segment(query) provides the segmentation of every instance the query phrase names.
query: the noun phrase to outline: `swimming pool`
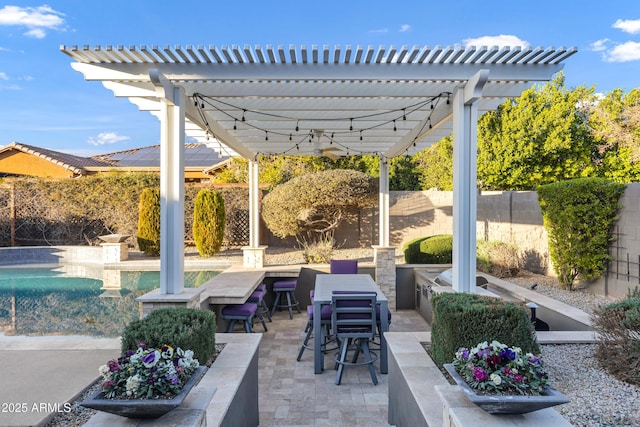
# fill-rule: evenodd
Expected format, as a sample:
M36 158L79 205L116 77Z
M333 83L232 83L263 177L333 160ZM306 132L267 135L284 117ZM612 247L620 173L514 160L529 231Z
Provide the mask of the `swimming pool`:
M140 304L135 299L159 286L160 275L159 271L142 271L104 270L100 268L84 268L80 266L62 265L42 266L0 267L0 334L25 336L48 335L84 335L100 337L118 337L128 323L140 317ZM185 271L185 287L198 287L219 273L219 271Z

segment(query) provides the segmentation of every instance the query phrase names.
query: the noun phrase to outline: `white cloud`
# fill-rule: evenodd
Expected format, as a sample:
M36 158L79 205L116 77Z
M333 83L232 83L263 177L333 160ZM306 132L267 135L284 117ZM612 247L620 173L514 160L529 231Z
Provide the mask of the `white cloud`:
M636 34L640 33L640 19L634 20L626 20L618 19L611 27L616 28L628 33L632 34Z
M500 35L496 36L484 36L476 38L469 38L463 40L465 47L476 46L486 46L490 47L495 46L501 47L508 46L520 46L524 48L529 47L529 43L520 39L514 35Z
M399 31L402 32L407 32L412 30L412 29L411 25L407 24L402 24Z
M610 40L606 38L604 39L598 40L590 45L592 50L597 52L606 50L607 46L606 46L609 41L610 43Z
M610 62L627 62L640 60L640 42L626 41L628 42L622 43L617 45L612 49L605 53L604 57L605 61Z
M91 145L95 146L99 146L116 143L117 142L130 139L131 138L127 136L119 135L114 132L104 132L106 133L101 133L94 137L89 137L87 142Z
M0 26L17 26L26 27L27 31L23 34L27 36L40 39L46 37L46 30L53 30L64 31L65 27L64 14L53 9L47 5L35 7L4 6L0 11Z
M3 80L9 80L9 79L8 75L4 72L0 72L0 79Z

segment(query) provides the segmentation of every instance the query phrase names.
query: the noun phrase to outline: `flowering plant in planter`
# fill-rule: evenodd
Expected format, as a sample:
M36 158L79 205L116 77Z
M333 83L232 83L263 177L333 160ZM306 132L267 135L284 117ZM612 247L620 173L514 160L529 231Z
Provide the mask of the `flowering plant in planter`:
M470 349L464 348L459 349L452 364L456 370L471 388L489 393L498 394L540 395L545 393L548 385L548 375L544 370L542 360L531 353L523 353L521 349L517 347L512 348L497 341L489 343L485 341Z
M142 398L151 399L168 399L173 397L181 391L184 385L199 366L198 360L193 358L193 351L176 348L166 344L159 348L146 348L145 343L138 343L139 347L136 351L128 350L124 356L110 361L99 368L102 389L105 398L116 399L138 399Z

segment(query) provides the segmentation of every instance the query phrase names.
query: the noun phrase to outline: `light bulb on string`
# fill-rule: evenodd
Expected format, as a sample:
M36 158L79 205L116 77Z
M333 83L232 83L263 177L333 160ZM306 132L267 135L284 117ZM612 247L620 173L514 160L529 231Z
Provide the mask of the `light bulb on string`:
M298 132L299 130L299 121L297 121L296 124L295 131Z
M289 141L292 141L292 135L290 132L289 137Z
M265 130L265 141L268 141L268 131Z
M238 119L234 118L234 125L233 129L236 130L237 130L237 120Z
M393 121L393 130L394 132L397 131L396 122L395 118Z
M360 131L360 138L359 138L361 142L363 140L362 131L361 129Z
M406 111L403 107L403 118L402 116L403 121L406 121Z
M243 123L245 120L245 114L246 110L243 109L243 112L241 120Z
M353 131L353 118L350 118L350 131Z

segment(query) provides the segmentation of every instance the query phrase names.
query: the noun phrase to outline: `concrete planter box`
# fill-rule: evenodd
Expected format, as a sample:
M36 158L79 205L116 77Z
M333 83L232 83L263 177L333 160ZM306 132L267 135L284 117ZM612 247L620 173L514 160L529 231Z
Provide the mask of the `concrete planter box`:
M216 343L226 345L214 363L207 371L198 384L188 395L182 405L160 418L153 420L145 420L143 425L178 425L186 427L191 426L245 426L250 427L259 425L258 385L258 351L262 334L231 334L217 333ZM84 426L118 427L118 426L137 426L141 420L131 419L99 411Z
M389 332L384 334L388 344L389 358L389 412L388 423L398 427L431 427L435 426L454 427L472 427L483 425L495 427L569 426L572 425L551 407L524 414L509 414L493 415L486 412L471 402L460 386L450 384L426 352L422 343L430 342L432 335L428 332Z

